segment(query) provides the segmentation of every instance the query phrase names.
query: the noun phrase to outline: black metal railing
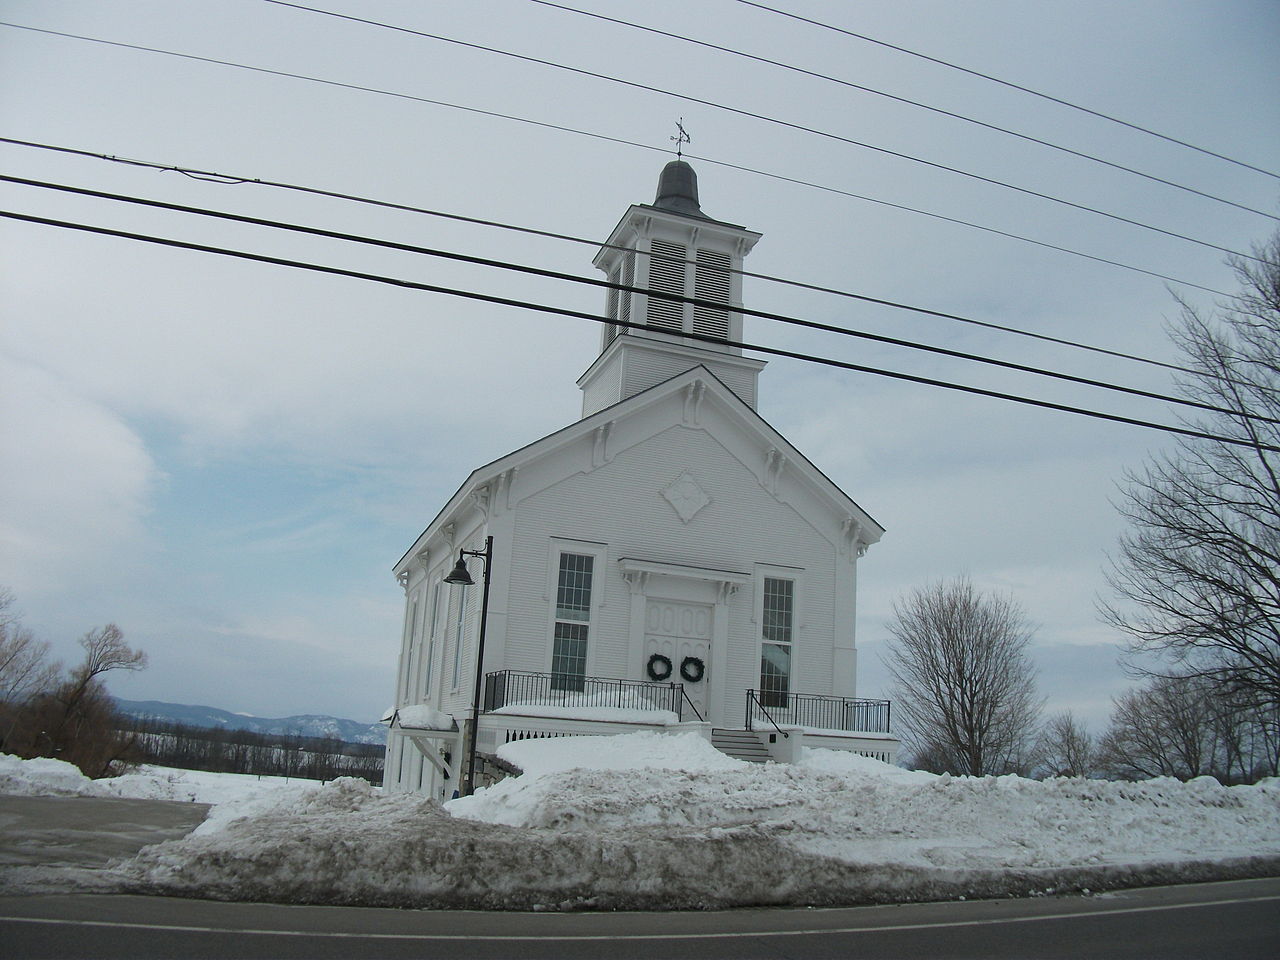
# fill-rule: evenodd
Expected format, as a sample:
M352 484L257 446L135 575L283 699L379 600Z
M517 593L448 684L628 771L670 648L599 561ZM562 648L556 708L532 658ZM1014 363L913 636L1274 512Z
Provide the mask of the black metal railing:
M515 705L570 707L607 707L638 710L669 711L682 720L684 696L682 683L639 681L549 673L537 673L505 670L486 674L482 709L488 712Z
M797 725L815 729L828 729L842 731L888 733L890 729L891 702L887 700L871 700L793 693L762 692L759 698L755 690L747 690L746 728L754 729L754 724L766 721L775 724Z
M762 714L773 727L775 731L779 733L785 738L789 738L789 734L781 729L768 710L756 696L755 691L748 689L747 694L747 706L745 727L748 731L753 730L753 718L758 714Z
M683 703L688 705L690 710L699 722L703 722L705 718L690 699L685 689L683 684L679 684ZM681 719L683 719L683 711L680 712Z

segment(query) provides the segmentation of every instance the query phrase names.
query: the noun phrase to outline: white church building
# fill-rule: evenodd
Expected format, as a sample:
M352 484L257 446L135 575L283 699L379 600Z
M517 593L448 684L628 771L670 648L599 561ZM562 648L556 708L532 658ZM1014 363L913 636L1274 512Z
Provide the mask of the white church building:
M578 381L584 397L581 420L474 470L393 569L407 596L394 708L387 716L386 788L447 798L463 787L477 675L482 677L478 731L479 785L493 769L500 744L525 737L694 730L734 756L789 762L803 745L849 750L891 761L896 757L887 701L857 700L856 600L859 559L884 533L880 525L756 412L757 379L765 363L696 336L742 341L741 269L760 234L702 213L693 168L680 159L663 168L655 202L630 206L593 261L619 289L609 288L600 354ZM466 557L475 585L448 583L461 551L480 551L492 537L492 559ZM491 574L481 670L476 669L482 614L481 572Z

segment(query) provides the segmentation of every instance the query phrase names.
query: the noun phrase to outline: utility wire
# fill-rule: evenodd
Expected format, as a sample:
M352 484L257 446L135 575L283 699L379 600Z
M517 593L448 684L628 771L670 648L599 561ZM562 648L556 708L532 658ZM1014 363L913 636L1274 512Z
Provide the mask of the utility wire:
M901 159L977 181L1048 201L1118 222L1246 259L1258 260L1254 255L1124 216L938 162L813 127L684 93L499 48L347 14L280 0L263 0L268 3L451 44L512 59L669 97L816 136Z
M763 4L754 0L737 0L745 5L842 34L962 72L1084 113L1256 172L1280 180L1280 174L1150 129L1139 125L1037 90L935 57L824 22Z
M4 137L0 137L0 142L104 160L166 172L176 172L198 180L228 185L247 184L277 188L378 207L422 214L444 219L570 242L595 248L611 249L634 254L639 252L635 248L539 229L430 209L293 184L231 175L109 155ZM1195 376L1194 369L1141 356L950 313L795 280L729 267L729 273L774 283L967 324L1168 369ZM686 258L682 263L696 265L694 260Z
M962 114L842 78L707 41L547 0L529 0L539 5L672 39L811 77L955 119L1089 161L1279 222L1280 216L1185 185L1177 182L1081 151Z
M646 325L594 314L483 293L259 254L8 211L0 210L1 218L126 239L257 262L358 279L410 289L441 294L560 316L582 319L628 329L647 330ZM692 332L680 334L688 339L804 361L845 370L860 372L977 395L1195 438L1271 452L1280 452L1278 447L1232 437L1222 436L1191 428L1153 422L1011 394L813 355Z
M307 81L337 88L391 97L519 123L643 150L671 155L665 148L557 124L421 96L168 50L74 34L0 21L0 26L26 30L34 32L239 69L274 76ZM692 159L735 170L919 215L1023 242L1223 296L1232 295L1226 292L1129 264L1003 230L909 206L864 195L817 183L704 156L685 154Z
M1097 388L1196 408L1216 413L1276 423L1280 421L1206 403L1041 368L782 314L728 305L722 302L661 291L483 257L239 214L0 174L0 181L206 217L340 240L532 275L600 288L640 294L668 301L739 314L903 348L916 350Z

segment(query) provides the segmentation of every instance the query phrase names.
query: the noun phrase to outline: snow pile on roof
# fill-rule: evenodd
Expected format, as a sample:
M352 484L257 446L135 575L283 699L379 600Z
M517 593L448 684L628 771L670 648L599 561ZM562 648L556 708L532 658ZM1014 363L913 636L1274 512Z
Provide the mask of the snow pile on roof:
M674 712L647 708L633 708L604 705L569 705L554 703L523 703L507 705L491 712L495 714L515 715L630 723L664 726L679 723L679 718Z
M1186 784L1164 778L1137 784L1065 779L1037 782L1014 777L956 778L902 771L876 761L812 749L795 765L750 765L721 756L696 736L647 733L614 737L527 740L505 746L501 754L527 772L444 808L427 799L382 795L360 781L344 780L204 833L145 849L127 868L140 889L173 894L320 903L495 907L694 908L760 904L844 903L1015 894L1275 872L1280 860L1280 781L1227 789L1206 778Z
M438 710L427 705L420 704L401 707L391 713L397 719L399 727L410 729L420 729L442 731L449 731L457 729L454 717L450 714Z

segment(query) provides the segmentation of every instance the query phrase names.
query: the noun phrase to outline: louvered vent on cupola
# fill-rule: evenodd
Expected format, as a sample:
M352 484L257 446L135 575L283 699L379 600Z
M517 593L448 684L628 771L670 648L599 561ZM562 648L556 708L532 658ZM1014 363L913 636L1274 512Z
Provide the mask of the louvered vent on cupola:
M694 298L724 304L726 308L694 305L692 331L698 334L726 339L729 335L729 315L727 307L730 302L731 278L731 261L729 255L699 248L696 255L696 265Z
M607 304L607 316L624 324L630 321L632 296L630 292L613 288L608 291ZM628 249L621 259L620 265L613 268L608 275L608 283L626 286L634 285L635 252ZM604 343L605 347L627 328L620 326L611 325L606 328Z
M652 239L651 244L648 285L651 290L679 297L686 296L685 290L686 246L661 239ZM683 332L684 305L681 301L649 296L646 321L648 326L678 332Z

